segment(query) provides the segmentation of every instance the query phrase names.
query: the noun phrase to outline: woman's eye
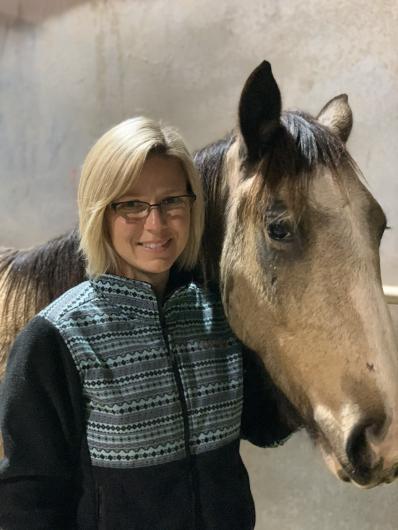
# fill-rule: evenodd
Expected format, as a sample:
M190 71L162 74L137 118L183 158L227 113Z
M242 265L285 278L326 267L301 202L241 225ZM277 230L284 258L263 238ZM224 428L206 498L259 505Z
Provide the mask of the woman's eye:
M122 207L123 208L128 211L142 211L146 209L146 204L140 201L127 201L121 205Z
M271 239L279 241L286 241L292 237L292 233L289 226L287 222L281 221L276 221L269 224L267 228L268 234Z
M162 203L167 206L172 205L178 205L182 203L183 201L183 199L182 198L177 196L178 197L166 197L166 198L162 200Z

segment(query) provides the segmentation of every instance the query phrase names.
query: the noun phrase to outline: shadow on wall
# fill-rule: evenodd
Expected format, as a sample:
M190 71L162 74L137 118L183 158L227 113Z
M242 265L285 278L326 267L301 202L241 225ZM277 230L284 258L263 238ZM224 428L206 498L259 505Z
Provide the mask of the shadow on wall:
M3 21L7 23L20 24L34 24L39 23L51 17L56 16L87 2L88 0L7 0L1 0L0 7L0 23Z

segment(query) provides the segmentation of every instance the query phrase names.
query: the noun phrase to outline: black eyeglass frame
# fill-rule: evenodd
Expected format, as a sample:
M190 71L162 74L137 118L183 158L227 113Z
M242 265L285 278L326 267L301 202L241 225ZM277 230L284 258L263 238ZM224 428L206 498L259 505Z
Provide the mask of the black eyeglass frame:
M135 214L138 219L145 219L149 216L151 209L155 207L159 208L160 212L163 213L162 209L162 205L163 201L167 201L169 199L190 198L191 200L190 207L196 199L196 195L192 193L182 195L165 197L158 203L149 203L145 201L135 200L123 201L110 203L110 206L114 212L117 212L117 208L121 205L127 204L132 202L141 204L146 205L147 209L143 211L143 215ZM125 217L127 220L129 218Z

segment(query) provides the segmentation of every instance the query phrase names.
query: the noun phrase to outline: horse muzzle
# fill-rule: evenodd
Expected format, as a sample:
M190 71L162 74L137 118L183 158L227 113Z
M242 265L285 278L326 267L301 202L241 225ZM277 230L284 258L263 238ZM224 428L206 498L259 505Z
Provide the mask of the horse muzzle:
M328 450L320 438L321 451L328 467L340 480L353 483L359 487L368 489L383 483L392 483L398 476L398 455L394 446L389 443L389 439L394 433L390 422L386 421L385 417L381 417L377 420L362 421L354 426L347 437L342 450L331 448L330 442L326 444Z

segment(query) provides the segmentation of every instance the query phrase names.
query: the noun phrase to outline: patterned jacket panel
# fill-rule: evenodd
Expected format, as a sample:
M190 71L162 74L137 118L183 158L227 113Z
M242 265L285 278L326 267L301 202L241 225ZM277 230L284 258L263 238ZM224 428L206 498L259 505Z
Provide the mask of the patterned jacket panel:
M188 409L190 434L190 448L192 453L199 453L220 447L238 438L240 433L240 425L242 409L242 370L241 347L233 335L225 318L221 302L213 293L205 292L192 283L187 290L180 292L178 297L172 298L165 305L165 319L167 326L171 353L177 357Z
M240 347L225 320L220 302L215 295L192 283L176 290L160 308L151 285L110 275L105 275L94 281L84 282L68 292L40 313L57 327L69 349L82 380L87 420L87 437L92 464L102 467L125 468L149 466L180 459L186 455L186 436L192 453L198 453L222 446L239 437L242 402L242 372ZM177 383L178 377L182 383L186 419ZM184 419L189 428L189 432L184 431Z

